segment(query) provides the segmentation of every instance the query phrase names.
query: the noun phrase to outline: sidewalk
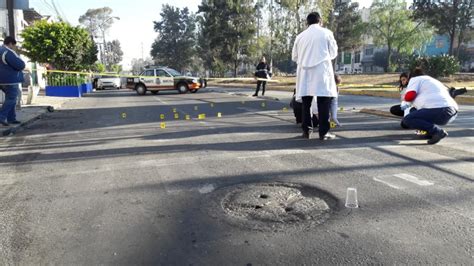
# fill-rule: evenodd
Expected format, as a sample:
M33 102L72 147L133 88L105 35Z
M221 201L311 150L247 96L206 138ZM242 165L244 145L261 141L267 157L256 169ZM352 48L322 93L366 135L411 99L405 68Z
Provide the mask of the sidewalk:
M16 112L17 116L17 120L21 121L21 124L13 125L8 126L10 127L0 126L0 132L2 136L8 136L14 134L22 128L27 125L40 118L44 113L52 111L59 109L67 102L76 98L56 97L50 97L42 95L37 95L32 104L26 105L27 104L22 104L21 108L17 108ZM23 91L22 98L22 103L27 103L27 92ZM45 92L41 91L40 94Z

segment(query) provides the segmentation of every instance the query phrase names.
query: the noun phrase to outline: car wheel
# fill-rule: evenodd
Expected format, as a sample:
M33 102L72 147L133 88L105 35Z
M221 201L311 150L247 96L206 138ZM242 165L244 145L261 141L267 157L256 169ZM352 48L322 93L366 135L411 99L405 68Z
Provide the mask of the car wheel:
M187 93L189 89L188 90L188 85L185 83L179 83L177 87L178 92L182 94L185 93Z
M144 85L140 84L136 86L136 91L138 95L145 95L147 90L146 91L146 87Z
M195 89L190 90L191 93L195 93L199 90Z
M158 93L158 91L151 91L152 94L157 95Z

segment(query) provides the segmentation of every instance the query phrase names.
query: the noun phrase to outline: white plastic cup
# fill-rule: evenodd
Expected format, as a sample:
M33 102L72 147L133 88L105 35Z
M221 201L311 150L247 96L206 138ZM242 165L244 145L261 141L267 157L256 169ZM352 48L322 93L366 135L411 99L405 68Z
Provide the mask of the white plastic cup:
M348 208L358 208L357 190L356 188L347 188L346 199L345 207Z

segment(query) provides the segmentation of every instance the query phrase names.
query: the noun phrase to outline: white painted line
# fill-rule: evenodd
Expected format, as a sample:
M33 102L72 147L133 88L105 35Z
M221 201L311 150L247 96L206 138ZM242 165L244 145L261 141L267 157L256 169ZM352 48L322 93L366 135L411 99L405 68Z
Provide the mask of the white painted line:
M402 188L398 186L390 183L384 180L379 179L375 177L372 179L375 181L380 182L389 186L390 187L397 189L401 189Z
M416 184L420 186L429 186L434 185L434 183L427 180L422 180L417 177L407 174L402 173L400 174L395 174L394 176L402 179L412 183Z
M245 156L237 157L237 159L246 159L261 158L268 158L272 156L268 154L265 155L261 155Z

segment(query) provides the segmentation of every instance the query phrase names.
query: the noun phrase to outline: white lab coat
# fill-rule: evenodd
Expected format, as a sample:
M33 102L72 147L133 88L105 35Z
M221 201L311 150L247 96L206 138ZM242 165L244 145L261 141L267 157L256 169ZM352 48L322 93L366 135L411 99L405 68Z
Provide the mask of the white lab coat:
M297 64L296 94L296 98L300 99L304 96L314 96L337 97L338 95L334 76L334 72L331 60L337 57L337 44L331 31L317 24L313 24L297 36L293 47L292 58Z

